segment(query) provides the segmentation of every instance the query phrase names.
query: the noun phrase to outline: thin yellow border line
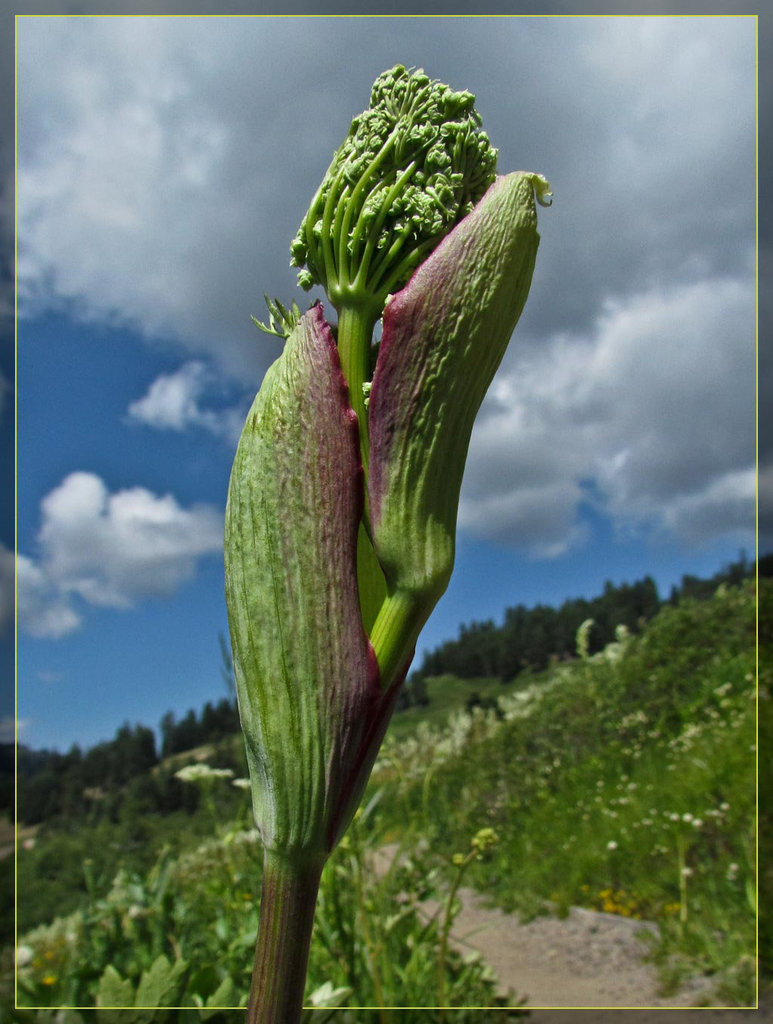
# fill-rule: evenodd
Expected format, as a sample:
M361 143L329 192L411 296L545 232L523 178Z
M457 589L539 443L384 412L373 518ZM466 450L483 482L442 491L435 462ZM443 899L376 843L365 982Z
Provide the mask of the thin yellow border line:
M563 1010L567 1011L582 1010L640 1011L657 1010L664 1012L681 1011L754 1010L759 1009L757 1005L676 1006L668 1005L653 1006L645 1005L598 1005L594 1004L577 1006L532 1004L506 1006L502 1007L470 1005L439 1006L435 1005L414 1004L383 1006L378 1004L358 1005L345 1004L339 1008L344 1011L375 1010L444 1010L456 1011L465 1010L498 1011L505 1012L522 1009L527 1012L534 1010ZM247 1006L162 1006L158 1005L146 1006L104 1006L65 1004L59 1006L33 1005L26 1004L15 1009L57 1011L62 1010L119 1011L130 1010L137 1011L156 1010L165 1012L173 1010L214 1011L237 1011L246 1012ZM329 1008L322 1005L304 1004L302 1009L322 1012Z
M760 829L759 768L759 745L760 739L759 716L759 17L756 15L756 29L755 134L755 181L756 199L755 222L755 389L755 455L756 477L755 500L755 669L756 695L755 746L755 965L755 1008L759 1009L760 983L760 882L759 859Z
M192 18L425 18L584 18L630 18L644 17L677 18L755 18L755 129L756 195L755 236L757 257L755 266L756 320L755 456L757 483L755 501L756 678L757 682L755 763L756 773L756 834L755 871L757 892L755 962L755 1006L669 1007L629 1006L524 1006L528 1010L759 1010L760 1004L760 392L760 258L760 14L704 13L514 14L345 14L303 13L275 14L256 13L148 14L105 14L89 13L15 13L13 20L13 768L13 936L14 954L18 944L18 577L17 571L18 529L18 217L17 190L18 164L18 124L17 49L19 20L25 18ZM18 971L13 955L13 1001L15 1010L97 1010L95 1006L18 1006ZM411 1006L345 1006L346 1010L487 1010L496 1008L471 1006L443 1007ZM98 1007L104 1011L139 1010L188 1010L192 1007L135 1007ZM245 1007L206 1007L214 1011L244 1011ZM322 1010L326 1007L303 1006L304 1010Z
M17 14L14 19L14 1006L18 1009L18 972L15 953L18 947L18 667L18 446L18 203L17 199L18 183L18 142L17 33Z
M443 1010L456 1011L465 1010L498 1011L505 1012L522 1009L527 1012L534 1010L562 1010L567 1011L586 1010L637 1011L657 1010L663 1012L682 1011L757 1010L757 1005L674 1006L670 1005L651 1006L647 1005L598 1005L594 1004L577 1006L530 1004L499 1007L471 1005L440 1006L432 1005L414 1004L383 1006L375 1004L363 1005L344 1004L339 1008L344 1011L355 1010ZM31 1005L26 1004L16 1009L31 1010L46 1010L52 1012L60 1010L120 1011L129 1010L137 1011L156 1010L165 1012L173 1010L234 1011L246 1012L246 1006L144 1006L104 1006L65 1004L59 1006ZM323 1005L304 1004L302 1009L322 1012L329 1008Z
M227 18L232 20L250 18L381 18L416 18L433 19L452 18L456 20L478 18L538 18L545 20L556 18L586 19L593 18L666 18L673 19L680 18L693 20L697 18L755 18L759 21L759 14L722 12L708 13L662 13L656 12L636 14L612 11L606 14L561 13L555 14L474 14L470 13L464 14L357 14L305 13L269 14L258 12L241 14L237 13L157 14L151 12L140 14L104 14L97 12L67 13L41 13L15 14L17 18L129 18L184 18L188 20L195 18Z

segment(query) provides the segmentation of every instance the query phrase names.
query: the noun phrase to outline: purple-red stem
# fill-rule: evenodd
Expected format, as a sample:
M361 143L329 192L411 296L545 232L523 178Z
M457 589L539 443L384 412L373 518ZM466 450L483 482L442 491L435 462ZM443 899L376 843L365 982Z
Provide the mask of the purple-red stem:
M317 895L324 861L316 859L309 861L284 857L266 849L264 859L259 927L246 1024L295 1024L300 1020Z

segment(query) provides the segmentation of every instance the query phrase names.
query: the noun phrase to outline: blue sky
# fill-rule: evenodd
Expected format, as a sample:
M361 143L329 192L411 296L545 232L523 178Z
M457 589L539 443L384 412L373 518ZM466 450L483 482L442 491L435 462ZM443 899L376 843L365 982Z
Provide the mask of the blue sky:
M460 622L500 616L508 604L554 603L651 574L663 593L685 573L710 574L754 544L755 21L742 19L401 19L377 24L366 19L23 19L18 37L19 273L18 370L19 738L33 746L66 748L110 738L124 720L157 726L160 716L224 696L217 633L226 631L220 540L222 513L238 424L278 346L251 327L250 314L263 315L263 291L288 300L296 294L286 251L312 193L377 74L399 60L476 94L486 129L500 152L499 169L543 171L554 185L555 205L541 214L542 241L531 297L475 428L462 495L457 565L451 585L426 628L418 653L455 634ZM287 54L313 50L316 58L287 75Z

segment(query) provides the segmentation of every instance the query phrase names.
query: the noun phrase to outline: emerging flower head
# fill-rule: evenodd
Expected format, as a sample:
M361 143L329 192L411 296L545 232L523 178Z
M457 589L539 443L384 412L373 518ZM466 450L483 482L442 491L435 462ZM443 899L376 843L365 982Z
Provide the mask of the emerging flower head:
M298 281L307 289L314 283L322 284L336 308L347 302L360 302L380 311L388 294L405 284L413 269L473 207L493 181L497 155L483 129L470 92L456 92L418 70L412 72L400 64L378 77L372 89L370 107L354 119L345 142L336 153L291 246L292 264L302 268Z

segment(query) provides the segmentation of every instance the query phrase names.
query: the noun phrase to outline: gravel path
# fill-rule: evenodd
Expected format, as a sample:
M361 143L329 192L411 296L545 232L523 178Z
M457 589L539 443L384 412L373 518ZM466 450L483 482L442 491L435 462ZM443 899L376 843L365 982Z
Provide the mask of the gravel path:
M703 980L683 987L675 996L659 996L656 970L642 960L647 947L636 934L656 926L622 917L573 907L566 919L543 916L524 924L516 917L486 905L478 892L464 888L459 893L462 909L454 922L453 936L460 948L478 950L497 975L502 991L513 990L519 997L526 996L531 1022L542 1024L557 1021L596 1024L622 1018L628 1024L685 1024L684 1010L711 992ZM740 1024L744 1020L773 1020L768 1011L718 1010L702 1008L700 1019L707 1015L714 1024ZM571 1019L566 1008L572 1008Z
M457 895L462 906L453 924L452 939L461 951L478 951L497 976L501 992L527 998L528 1020L534 1024L607 1024L618 1020L625 1024L686 1024L685 1011L710 995L710 984L702 978L683 986L677 994L666 997L659 994L656 969L643 961L648 947L640 936L641 931L658 932L655 924L574 907L566 918L543 916L523 924L517 916L489 906L478 892L462 886ZM700 1008L689 1021L709 1020L714 1024L740 1024L747 1021L773 1021L773 1006L767 1005L758 1010ZM386 847L377 857L376 869L385 870L397 851ZM437 904L427 900L422 910L428 917L438 911Z

